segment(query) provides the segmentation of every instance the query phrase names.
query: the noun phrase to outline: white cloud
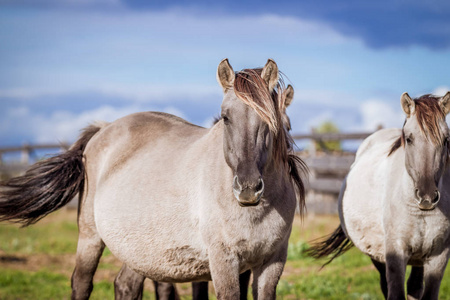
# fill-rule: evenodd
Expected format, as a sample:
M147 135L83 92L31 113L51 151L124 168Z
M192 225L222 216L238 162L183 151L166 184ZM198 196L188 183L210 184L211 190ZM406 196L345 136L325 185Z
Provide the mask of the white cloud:
M433 92L432 94L438 96L443 96L448 92L450 91L450 87L446 86L443 86L436 88Z
M124 8L114 12L94 10L38 10L23 14L0 14L0 36L6 46L0 46L5 63L0 66L0 93L20 97L26 97L46 93L76 92L88 90L129 95L142 102L162 93L157 86L167 86L167 93L184 90L194 93L204 93L218 89L214 74L221 58L229 57L235 70L263 65L269 56L280 60L293 61L291 49L295 49L295 55L301 56L305 49L315 49L352 40L344 37L325 23L302 20L298 18L273 15L247 16L211 15L192 11L137 11ZM107 0L88 1L84 0L80 3L100 3ZM75 0L65 0L65 3L79 3ZM296 64L304 62L295 58ZM58 0L44 0L52 3Z
M209 85L191 84L179 84L175 83L171 84L166 83L162 84L130 84L123 83L119 84L108 84L92 86L88 86L83 89L75 88L48 87L10 88L0 88L0 98L8 98L24 100L31 100L48 96L56 97L60 96L62 100L67 95L86 92L95 93L109 97L119 98L133 102L149 103L152 102L163 102L167 100L200 101L218 98L222 98L222 91L218 84Z
M156 84L139 85L135 84L131 85L122 84L112 85L104 85L97 88L100 93L109 96L121 97L121 98L134 100L140 102L161 102L167 99L179 99L184 101L189 100L193 101L204 100L213 97L217 97L220 99L222 92L221 88L216 84L210 86L206 85L190 84L179 84L176 83L172 84L164 84L154 85Z
M88 110L78 114L67 111L55 111L50 116L46 116L39 114L35 114L26 107L22 106L8 110L7 118L1 120L3 134L10 133L14 134L31 136L31 140L26 141L30 143L53 143L57 141L73 142L78 135L81 129L96 121L106 121L111 122L124 116L141 111L155 110L148 106L134 105L119 108L105 105L92 110ZM173 106L167 106L162 111L176 115L185 119L183 112Z
M360 111L362 118L362 128L368 131L372 131L376 129L380 125L385 128L389 128L393 127L400 128L404 120L404 114L399 108L395 109L390 105L387 102L375 99L364 101L360 106Z

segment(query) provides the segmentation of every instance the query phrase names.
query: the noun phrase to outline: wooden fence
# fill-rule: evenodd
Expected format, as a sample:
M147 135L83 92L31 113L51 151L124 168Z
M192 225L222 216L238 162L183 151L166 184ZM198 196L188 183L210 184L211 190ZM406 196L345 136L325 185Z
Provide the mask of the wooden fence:
M296 134L292 136L296 141L303 140L311 140L309 149L297 153L308 165L310 172L309 181L307 185L307 209L308 213L326 214L337 214L337 201L342 183L350 168L355 158L355 153L350 151L338 151L316 150L327 142L334 141L363 140L374 132L348 133L327 133L321 134L313 132L309 134Z
M3 179L11 177L16 176L24 172L33 161L32 157L39 158L35 155L36 151L43 150L49 151L53 150L53 152L56 150L66 150L71 146L67 143L61 143L59 144L39 144L33 145L25 144L21 146L17 147L0 147L0 179ZM10 159L6 160L5 157L12 154L18 154L19 159Z
M307 149L296 153L305 161L309 168L310 172L309 182L307 184L307 209L309 213L328 214L333 214L337 212L337 207L336 203L342 182L349 170L354 160L354 153L341 151L337 152L317 151L315 145L330 141L359 140L363 140L374 132L352 133L331 133L321 134L313 132L309 134L294 134L293 137L296 141L305 140L311 140L312 146ZM24 172L33 160L29 159L36 150L62 150L70 148L68 143L60 144L32 145L24 145L20 147L10 147L0 148L0 178L3 179L18 175ZM20 160L10 161L6 161L2 160L6 153L19 153Z

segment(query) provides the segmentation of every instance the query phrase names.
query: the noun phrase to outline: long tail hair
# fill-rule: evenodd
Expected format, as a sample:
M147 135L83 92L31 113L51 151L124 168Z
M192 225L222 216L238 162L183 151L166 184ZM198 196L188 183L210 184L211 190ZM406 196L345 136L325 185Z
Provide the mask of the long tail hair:
M353 243L351 241L346 235L340 224L339 227L331 234L324 239L320 239L316 242L306 251L307 255L318 259L319 258L327 257L332 254L332 257L322 266L325 266L337 257L341 255L353 247Z
M82 132L79 138L71 148L65 152L34 164L27 170L25 174L0 183L0 221L10 221L23 224L24 227L35 223L50 213L64 206L79 192L83 190L85 177L85 167L83 161L83 153L86 146L89 141L103 126L98 124L86 127Z

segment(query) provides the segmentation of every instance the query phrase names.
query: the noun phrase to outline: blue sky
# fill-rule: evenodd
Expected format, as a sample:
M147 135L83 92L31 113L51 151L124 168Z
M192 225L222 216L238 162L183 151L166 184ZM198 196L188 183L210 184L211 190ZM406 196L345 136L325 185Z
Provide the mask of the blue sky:
M268 58L273 58L295 89L294 103L289 109L294 132L304 132L326 120L332 120L344 131L361 131L372 130L382 123L385 127L402 126L403 118L399 103L400 95L407 90L412 97L428 93L444 94L450 87L450 1L331 1L230 1L217 3L212 1L48 0L0 0L0 146L45 142L74 141L80 129L95 120L113 120L136 111L155 110L173 113L199 125L209 126L213 117L219 113L222 95L214 75L218 64L226 56L235 70L263 66Z

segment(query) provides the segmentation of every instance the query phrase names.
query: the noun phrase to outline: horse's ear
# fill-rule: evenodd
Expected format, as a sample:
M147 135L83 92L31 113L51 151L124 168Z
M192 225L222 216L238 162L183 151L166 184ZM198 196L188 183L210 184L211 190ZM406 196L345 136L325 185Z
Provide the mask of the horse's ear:
M409 117L414 113L415 109L415 105L414 100L412 100L410 96L406 92L402 94L401 99L401 105L403 110L407 116L408 117Z
M268 60L262 71L261 76L264 81L265 81L269 88L269 90L271 93L276 86L278 82L279 77L279 73L278 68L276 64L272 59L268 59Z
M439 103L445 115L447 115L450 111L450 91L448 92L447 92L445 96L444 96L440 99Z
M289 84L286 89L285 94L286 92L285 101L285 107L287 108L292 102L294 95L294 91L293 87Z
M227 58L222 60L219 64L217 71L217 80L222 87L224 91L232 87L234 83L235 78L235 74L230 64L229 63Z

